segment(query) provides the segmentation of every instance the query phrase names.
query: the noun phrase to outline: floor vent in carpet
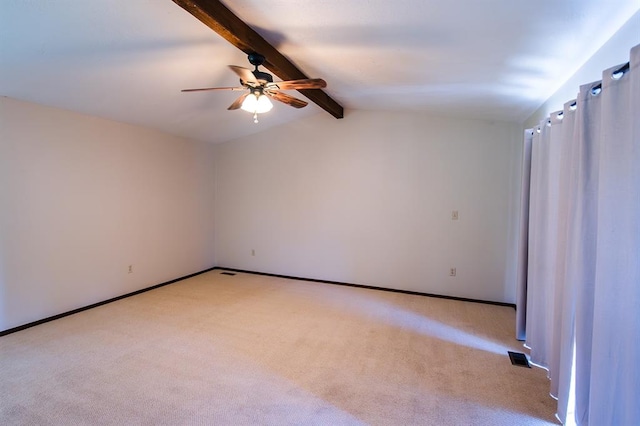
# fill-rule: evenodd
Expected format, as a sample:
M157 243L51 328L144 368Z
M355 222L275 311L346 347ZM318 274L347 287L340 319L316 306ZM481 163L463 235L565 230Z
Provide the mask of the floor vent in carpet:
M221 275L225 275L234 276L237 274L230 272L222 272Z
M529 364L528 360L525 354L524 353L514 352L508 351L508 354L511 361L512 365L520 366L524 367L531 368Z

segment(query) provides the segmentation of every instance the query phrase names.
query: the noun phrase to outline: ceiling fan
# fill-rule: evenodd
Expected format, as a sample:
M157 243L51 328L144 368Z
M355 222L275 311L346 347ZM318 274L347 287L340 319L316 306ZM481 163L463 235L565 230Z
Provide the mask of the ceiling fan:
M229 106L228 110L242 109L254 114L254 123L258 122L257 114L269 111L272 107L269 97L296 108L302 108L306 106L307 102L284 93L280 90L320 89L326 87L326 82L321 79L305 79L274 82L271 74L257 70L264 63L265 57L256 53L250 53L248 57L249 62L256 67L253 71L244 67L229 65L229 68L239 76L241 87L221 87L190 89L183 89L182 92L210 91L219 90L246 91Z

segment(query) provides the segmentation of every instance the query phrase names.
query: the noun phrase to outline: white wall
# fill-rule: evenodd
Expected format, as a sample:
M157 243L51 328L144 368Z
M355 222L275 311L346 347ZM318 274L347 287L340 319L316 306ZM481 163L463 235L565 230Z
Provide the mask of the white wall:
M518 125L428 116L424 114L356 111L339 120L320 114L246 138L216 146L217 191L215 232L218 265L248 270L513 303L515 299L515 240L522 136ZM459 210L459 221L451 221L451 211ZM450 267L457 267L457 277L448 277Z
M206 269L215 265L213 239L213 204L214 176L213 146L194 142L138 127L0 97L0 331ZM127 272L130 263L134 267L132 275Z
M602 79L602 72L610 67L628 62L630 49L636 45L640 44L640 11L638 11L576 72L568 78L546 102L525 121L524 128L531 128L535 126L552 112L562 109L565 102L573 99L577 96L580 85Z

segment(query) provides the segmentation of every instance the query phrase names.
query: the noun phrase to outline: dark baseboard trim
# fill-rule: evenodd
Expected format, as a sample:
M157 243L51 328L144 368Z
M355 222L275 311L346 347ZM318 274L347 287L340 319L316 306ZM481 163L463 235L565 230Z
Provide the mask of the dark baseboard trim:
M149 291L183 280L214 270L223 270L228 271L296 280L318 283L346 286L366 289L399 293L452 300L501 306L516 308L515 304L450 296L396 289L358 284L333 281L299 277L246 270L217 266L208 269L145 288L86 306L29 323L5 330L0 331L0 337L68 316L113 302Z
M216 266L208 269L158 284L106 300L49 317L12 328L0 332L0 336L4 336L13 333L29 328L65 317L100 306L149 291L189 278L217 269Z
M219 267L212 268L215 269L243 273L266 276L311 282L328 284L345 286L376 290L414 295L437 298L468 302L485 304L509 307L515 309L516 305L511 303L483 300L434 294L405 290L373 286L357 284L308 278L299 277L276 274L252 271L231 268Z

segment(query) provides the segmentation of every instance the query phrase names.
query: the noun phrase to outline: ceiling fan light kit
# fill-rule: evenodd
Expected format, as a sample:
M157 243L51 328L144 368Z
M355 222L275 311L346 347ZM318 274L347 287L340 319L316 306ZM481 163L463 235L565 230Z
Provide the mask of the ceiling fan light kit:
M243 67L232 65L228 67L240 77L240 87L219 87L196 89L185 89L181 92L233 90L247 90L229 106L228 110L240 109L254 114L254 122L258 123L257 115L271 110L273 106L269 98L271 98L296 108L302 108L306 106L307 102L284 93L280 90L320 89L326 87L326 82L321 79L305 79L274 82L271 74L257 70L265 61L265 57L257 53L249 53L248 58L249 62L256 68L252 71Z
M249 95L245 97L244 101L242 102L241 109L254 114L254 123L258 123L258 114L266 113L272 109L273 105L266 95L263 94L256 90L254 93L250 93Z

